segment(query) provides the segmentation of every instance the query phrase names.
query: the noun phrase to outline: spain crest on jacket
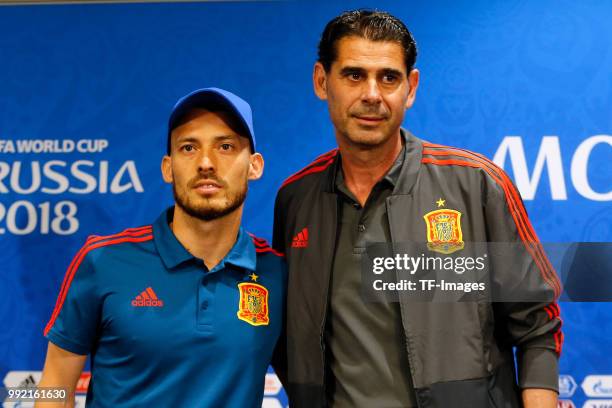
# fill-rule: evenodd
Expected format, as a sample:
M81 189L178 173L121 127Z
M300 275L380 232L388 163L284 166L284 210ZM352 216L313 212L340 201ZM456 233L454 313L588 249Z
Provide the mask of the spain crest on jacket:
M464 243L462 238L461 221L461 212L451 209L440 209L426 213L424 219L427 225L427 234L428 248L433 251L445 254L450 254L464 248Z

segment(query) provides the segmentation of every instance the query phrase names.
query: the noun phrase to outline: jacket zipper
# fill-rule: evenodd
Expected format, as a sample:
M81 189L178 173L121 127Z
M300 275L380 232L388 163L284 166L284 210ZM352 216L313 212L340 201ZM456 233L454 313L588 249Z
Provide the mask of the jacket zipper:
M406 330L404 326L404 322L405 314L404 305L400 294L398 294L398 301L400 309L400 316L403 332L403 341L407 355L407 358L410 369L410 373L411 381L415 395L417 407L421 407L421 404L419 400L418 395L416 392L416 388L414 385L414 379L413 372L414 368L413 364L411 360L411 352L409 347L407 335ZM394 244L396 241L393 232L391 216L391 206L392 208L391 200L387 200L387 220L389 223L389 229L391 237L391 244L393 249L395 250ZM397 271L396 272L396 280L398 280Z
M332 261L329 263L327 284L325 290L325 303L323 316L320 331L320 340L321 358L323 373L322 401L325 408L327 405L327 383L328 371L326 361L325 331L330 301L330 291L334 261L337 244L338 208L338 201L336 196L336 210L334 214L333 234L334 240L334 248L332 252Z

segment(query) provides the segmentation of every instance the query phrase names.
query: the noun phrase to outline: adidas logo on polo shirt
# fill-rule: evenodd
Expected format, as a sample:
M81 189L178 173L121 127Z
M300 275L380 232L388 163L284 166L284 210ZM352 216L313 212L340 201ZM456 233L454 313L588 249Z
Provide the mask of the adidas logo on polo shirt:
M163 307L163 300L159 299L151 287L147 287L145 291L140 294L133 300L132 299L131 305L135 307Z

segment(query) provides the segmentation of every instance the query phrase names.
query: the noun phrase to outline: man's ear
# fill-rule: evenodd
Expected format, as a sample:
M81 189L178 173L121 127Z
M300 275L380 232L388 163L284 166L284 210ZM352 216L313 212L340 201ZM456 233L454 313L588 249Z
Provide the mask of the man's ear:
M161 169L163 180L167 183L173 183L172 162L172 160L170 156L166 155L162 158L161 165Z
M327 100L327 74L323 66L320 62L316 62L313 69L313 81L314 91L317 97L322 100Z
M264 161L263 156L259 153L255 153L250 155L250 159L248 175L248 180L256 180L260 179L263 174L264 166Z
M409 92L405 107L407 109L411 108L415 100L420 77L420 73L417 68L413 68L410 72L408 78L409 87Z

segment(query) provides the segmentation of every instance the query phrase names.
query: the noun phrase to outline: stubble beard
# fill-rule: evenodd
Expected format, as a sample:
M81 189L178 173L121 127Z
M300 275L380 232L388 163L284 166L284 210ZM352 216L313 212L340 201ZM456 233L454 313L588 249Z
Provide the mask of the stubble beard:
M383 145L393 137L393 133L387 134L390 130L385 125L371 128L357 123L351 123L354 115L361 114L371 114L381 116L386 120L389 120L389 113L385 111L381 112L377 109L367 107L354 112L349 113L349 118L343 125L343 129L339 129L342 136L349 144L362 150L370 150Z
M381 146L388 142L393 136L393 134L386 134L384 129L371 130L360 128L357 124L356 128L351 129L347 126L339 132L344 140L349 144L361 150L371 150Z
M241 207L246 198L248 187L247 181L243 187L237 191L228 194L222 204L213 204L211 199L206 198L202 204L198 205L191 201L186 191L178 192L176 187L173 183L173 192L175 204L190 216L203 221L211 221L229 215Z

